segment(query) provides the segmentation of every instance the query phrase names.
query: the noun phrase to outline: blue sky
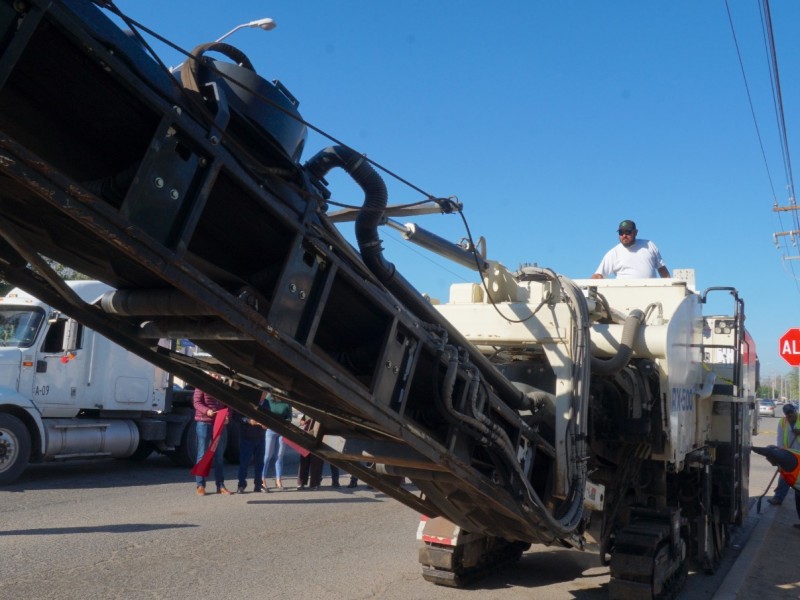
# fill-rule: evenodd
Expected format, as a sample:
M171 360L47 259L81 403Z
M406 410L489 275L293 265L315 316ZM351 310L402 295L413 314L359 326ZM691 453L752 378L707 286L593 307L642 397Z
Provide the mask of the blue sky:
M246 53L264 79L280 79L299 100L303 118L435 196L458 196L473 234L486 237L489 257L515 270L521 263L537 263L574 278L590 277L605 251L617 242L616 225L624 217L637 221L640 236L655 241L669 268L695 268L698 288L735 286L745 301L748 327L756 341L764 378L792 370L778 354L778 339L789 327L800 327L800 261L783 260L784 254L798 256L798 247L775 247L772 233L795 229L790 214L773 212L773 204L788 205L789 197L757 0L728 0L766 159L762 155L724 0L526 1L500 2L321 0L150 2L116 0L118 8L186 49L216 39L240 23L271 16L279 25L272 31L244 29L225 40ZM772 0L771 9L790 153L800 157L800 38L796 34L800 4L791 0ZM474 280L474 274L414 247L389 230L382 231L386 256L421 291L446 301L450 283ZM456 243L466 234L458 216L432 215L413 221ZM360 205L363 196L344 176L329 177L335 201ZM420 200L421 194L385 176L393 205ZM305 161L330 142L313 133L306 144ZM175 65L183 59L177 52L156 44L165 63Z

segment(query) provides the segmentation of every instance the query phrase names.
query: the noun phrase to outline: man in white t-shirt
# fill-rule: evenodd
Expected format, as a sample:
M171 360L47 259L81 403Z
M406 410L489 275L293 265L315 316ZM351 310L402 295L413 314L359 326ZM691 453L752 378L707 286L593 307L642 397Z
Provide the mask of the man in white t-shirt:
M670 274L655 244L649 240L636 238L638 231L634 222L630 220L623 220L618 226L619 243L606 253L592 278L597 279L606 278L613 274L618 278L654 278L659 276L669 278Z

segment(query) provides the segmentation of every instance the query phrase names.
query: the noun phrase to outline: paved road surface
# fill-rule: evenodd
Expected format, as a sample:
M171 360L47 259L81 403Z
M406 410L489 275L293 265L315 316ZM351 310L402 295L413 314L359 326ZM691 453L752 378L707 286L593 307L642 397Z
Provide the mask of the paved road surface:
M326 488L316 492L277 491L267 494L195 497L191 475L157 456L142 463L111 461L33 466L15 485L0 489L0 597L62 600L253 597L321 599L489 599L586 600L607 598L608 570L592 555L562 549L542 548L525 554L520 562L464 591L434 586L421 580L415 537L418 515L388 497L362 486L354 490ZM722 578L691 574L683 598L710 598ZM750 495L762 492L773 471L755 455ZM771 443L777 420L762 419L762 436L756 443ZM235 489L235 466L227 467L228 484ZM290 457L286 471L294 473L295 457ZM729 562L738 553L734 547Z

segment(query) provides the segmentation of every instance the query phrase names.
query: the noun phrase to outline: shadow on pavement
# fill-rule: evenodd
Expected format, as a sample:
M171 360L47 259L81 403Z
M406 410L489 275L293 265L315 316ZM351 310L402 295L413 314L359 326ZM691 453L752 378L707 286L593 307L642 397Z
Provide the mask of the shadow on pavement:
M108 533L130 533L159 530L193 527L197 527L197 525L189 524L122 524L118 525L109 525L78 527L64 527L60 528L56 527L35 529L0 531L0 536L60 535L65 534Z

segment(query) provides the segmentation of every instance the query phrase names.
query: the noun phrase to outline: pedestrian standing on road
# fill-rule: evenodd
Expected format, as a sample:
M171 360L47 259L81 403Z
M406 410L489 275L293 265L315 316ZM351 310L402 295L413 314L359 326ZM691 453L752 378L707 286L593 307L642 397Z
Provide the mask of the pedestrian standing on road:
M199 463L212 443L212 439L216 417L225 407L221 402L211 395L199 389L195 389L193 396L193 403L195 410L195 415L197 439L197 463ZM220 434L213 457L213 467L217 492L224 495L232 494L224 485L224 452L227 441L227 417L225 423L221 423ZM196 474L196 493L201 496L205 495L206 480L204 476Z
M776 447L780 448L792 450L800 452L800 429L797 422L798 414L797 408L791 403L787 403L783 405L784 416L779 421L777 429ZM781 505L787 495L790 488L786 481L781 477L776 488L774 496L767 501L772 505Z
M283 488L282 477L282 473L285 448L285 439L272 429L267 429L265 435L265 442L263 460L263 479L266 490L266 482L272 460L274 459L275 483L277 488ZM277 399L270 392L266 392L263 396L265 404L264 408L268 409L273 415L287 422L291 422L292 416L292 410L290 405L283 400Z
M321 483L324 461L320 458L313 454L301 455L299 464L297 480L297 491L310 490L319 490ZM300 420L300 425L303 430L307 432L314 432L317 426L314 420L304 415Z
M253 419L237 413L236 419L239 427L240 444L237 493L241 494L245 492L247 484L246 478L249 465L253 462L254 485L253 492L269 492L263 481L265 437L265 427Z
M670 274L661 255L659 250L651 240L636 238L638 231L633 220L622 220L618 227L619 243L606 253L592 278L597 279L607 278L613 274L620 279L641 278L670 277Z
M335 488L339 488L341 487L339 479L340 479L340 472L339 468L332 464L328 463L329 465L331 476L331 487Z

